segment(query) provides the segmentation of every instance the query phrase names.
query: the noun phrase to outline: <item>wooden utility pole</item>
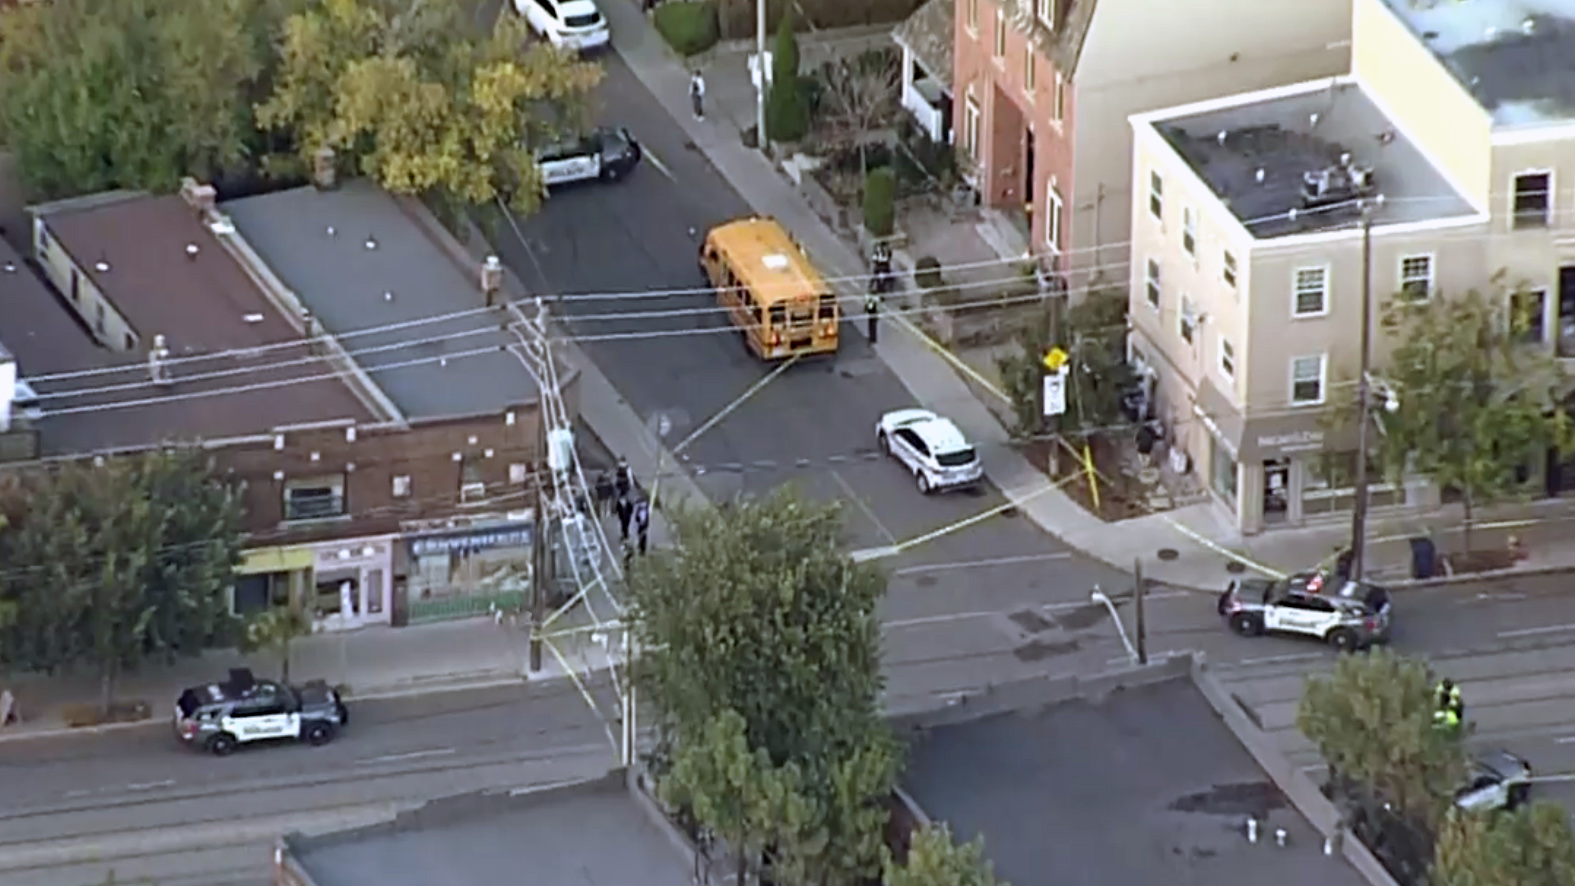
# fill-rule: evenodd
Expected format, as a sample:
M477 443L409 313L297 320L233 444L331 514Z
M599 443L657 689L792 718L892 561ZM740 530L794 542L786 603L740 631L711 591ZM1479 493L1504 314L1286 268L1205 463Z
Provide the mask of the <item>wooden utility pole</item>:
M1065 294L1052 290L1048 294L1047 313L1048 317L1049 345L1051 349L1060 348L1062 335L1064 302ZM1048 467L1051 481L1059 480L1061 415L1046 416L1049 445ZM1041 382L1041 415L1043 411L1043 382Z
M537 467L533 479L535 486L535 503L532 532L531 631L529 645L529 668L532 673L539 673L543 665L543 645L542 635L546 614L548 570L548 545L549 531L547 477L550 469L547 448L548 442L544 398L538 399L537 423Z
M1363 576L1365 553L1365 540L1369 493L1368 461L1369 439L1369 426L1372 421L1371 409L1372 311L1372 266L1371 243L1372 206L1364 202L1362 206L1362 240L1361 253L1362 269L1360 345L1360 367L1357 392L1358 427L1357 454L1355 469L1355 497L1352 514L1351 560L1348 578L1355 581Z
M1145 613L1146 587L1140 558L1134 558L1134 577L1135 581L1134 598L1136 648L1140 665L1148 665L1148 658L1146 640L1146 617Z

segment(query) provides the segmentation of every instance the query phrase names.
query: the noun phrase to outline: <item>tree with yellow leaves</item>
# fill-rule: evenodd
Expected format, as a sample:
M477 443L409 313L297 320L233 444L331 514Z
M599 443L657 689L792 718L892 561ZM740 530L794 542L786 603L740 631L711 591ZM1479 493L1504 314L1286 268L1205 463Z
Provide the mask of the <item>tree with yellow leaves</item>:
M365 175L393 193L430 196L450 205L486 205L501 200L516 211L529 212L537 206L544 192L533 151L587 125L588 96L601 79L601 68L543 43L531 43L518 17L507 16L490 35L473 34L459 0L315 0L287 20L281 40L279 67L272 96L257 108L258 125L293 138L294 154L276 160L286 171L301 172L325 148L334 150L336 168Z

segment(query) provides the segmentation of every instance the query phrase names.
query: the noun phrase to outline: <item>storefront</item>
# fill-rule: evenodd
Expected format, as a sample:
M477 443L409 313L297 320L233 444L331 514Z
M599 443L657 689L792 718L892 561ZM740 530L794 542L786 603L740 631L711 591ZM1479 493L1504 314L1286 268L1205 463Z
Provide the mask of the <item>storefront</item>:
M397 536L377 537L319 543L309 546L313 556L312 594L306 602L318 630L332 631L349 630L370 625L391 623L393 556Z
M1206 378L1199 384L1193 406L1194 415L1206 431L1209 455L1205 463L1206 483L1217 501L1232 513L1236 525L1246 534L1284 526L1301 526L1318 519L1349 514L1355 502L1356 428L1332 430L1329 426L1323 409L1287 410L1244 415ZM1407 504L1407 490L1387 483L1378 465L1369 461L1369 503L1372 509Z
M405 620L411 624L485 614L495 609L516 610L523 606L530 583L534 526L531 520L505 520L406 535L405 539L410 563L405 585Z
M235 572L236 577L231 598L232 613L244 617L270 608L304 604L306 593L315 561L313 550L304 546L274 546L245 550Z

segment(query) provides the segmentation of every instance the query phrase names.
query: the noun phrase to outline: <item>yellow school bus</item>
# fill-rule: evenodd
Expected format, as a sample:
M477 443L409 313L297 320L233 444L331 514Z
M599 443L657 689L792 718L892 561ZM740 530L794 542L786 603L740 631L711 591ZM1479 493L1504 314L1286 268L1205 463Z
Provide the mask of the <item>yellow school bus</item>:
M739 328L749 349L761 359L772 361L798 356L835 353L838 347L839 310L836 295L791 236L776 221L766 218L749 218L725 223L710 230L701 248L699 262L707 278L717 291L718 304L728 309L733 323Z

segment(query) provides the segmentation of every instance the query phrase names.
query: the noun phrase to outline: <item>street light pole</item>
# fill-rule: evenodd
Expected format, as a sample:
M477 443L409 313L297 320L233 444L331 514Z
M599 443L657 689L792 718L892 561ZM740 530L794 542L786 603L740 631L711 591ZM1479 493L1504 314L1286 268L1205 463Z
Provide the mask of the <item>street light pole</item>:
M1348 579L1360 579L1363 575L1369 492L1368 462L1369 428L1372 420L1371 409L1371 395L1372 275L1371 233L1372 205L1364 201L1362 205L1362 238L1361 255L1362 273L1361 300L1360 363L1357 392L1357 455L1355 469L1355 497L1352 515L1351 559Z
M766 91L769 73L766 65L767 25L767 0L756 0L756 42L757 92L756 109L757 143L763 152L769 148L766 119L766 108L767 102Z

